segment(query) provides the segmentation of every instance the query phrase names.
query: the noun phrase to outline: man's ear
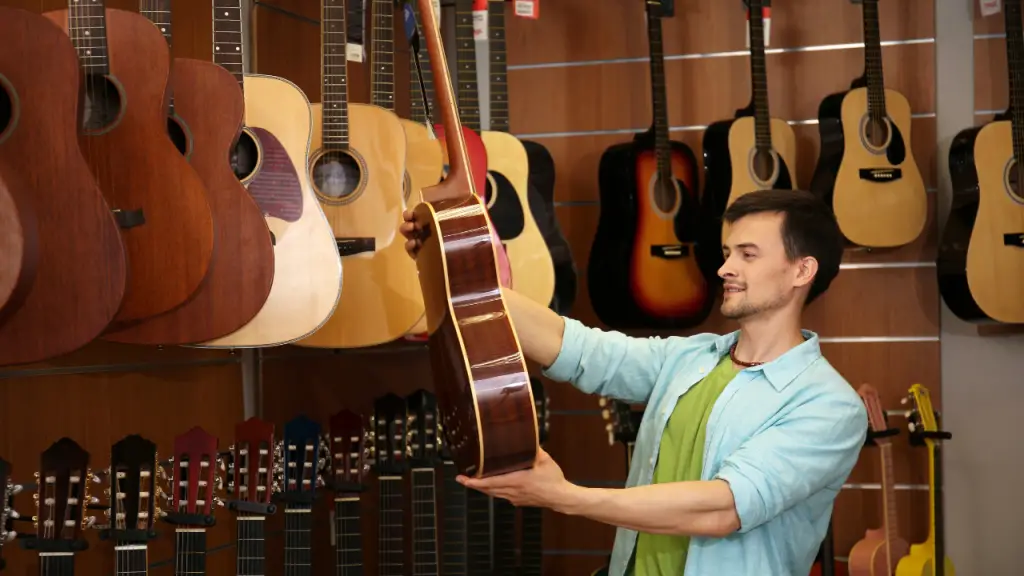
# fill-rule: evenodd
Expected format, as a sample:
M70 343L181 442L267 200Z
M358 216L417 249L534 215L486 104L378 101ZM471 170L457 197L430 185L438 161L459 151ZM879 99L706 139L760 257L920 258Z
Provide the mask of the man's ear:
M800 259L797 269L797 274L794 283L794 287L802 287L810 284L813 280L818 270L818 261L813 257L808 256Z

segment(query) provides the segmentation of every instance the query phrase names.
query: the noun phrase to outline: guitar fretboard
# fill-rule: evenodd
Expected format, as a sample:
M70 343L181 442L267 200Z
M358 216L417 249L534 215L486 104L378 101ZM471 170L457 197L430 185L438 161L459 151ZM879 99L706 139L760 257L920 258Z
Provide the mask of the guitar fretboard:
M373 0L372 13L372 29L371 62L373 69L371 81L371 103L392 111L395 109L394 96L394 43L393 39L394 31L393 15L394 5L391 0Z
M323 148L347 149L349 142L349 135L346 42L347 44L346 15L346 4L344 0L323 0L322 29L322 119Z
M1020 75L1024 74L1024 27L1022 21L1021 0L1006 0L1004 8L1009 84L1009 96L1011 112L1012 139L1014 158L1018 160L1024 156L1024 78Z
M476 58L476 44L473 33L473 0L456 0L455 5L456 31L455 29L456 57L457 70L455 72L457 87L457 103L462 123L467 127L473 130L480 131L481 125Z
M764 41L763 6L762 0L751 0L749 24L752 86L754 104L755 142L757 149L763 153L771 150L771 138L768 96L766 62Z
M310 504L300 503L289 503L285 510L285 576L312 576L312 512Z
M239 516L237 520L236 543L237 554L236 567L237 576L263 576L265 572L265 518L261 516Z
M125 542L120 542L114 547L115 559L114 566L115 572L115 576L145 576L148 572L148 556L147 552L148 548L146 544ZM45 572L42 574L50 574Z
M509 501L499 498L492 498L494 521L494 573L500 576L516 576L518 572L518 563L516 547L516 534L515 527L516 515L515 508Z
M522 515L521 542L521 576L541 576L543 567L543 509L531 507L525 507L520 510Z
M430 65L429 53L426 49L424 37L420 33L419 49L417 53L419 58L419 73L417 69L416 59L410 57L410 69L411 119L420 123L432 123L432 111L435 99L432 69ZM414 8L415 21L418 32L422 30L421 18L418 9ZM421 71L423 83L421 87L419 75Z
M364 572L362 549L361 516L360 498L357 494L339 497L335 499L335 556L336 576L362 576Z
M97 1L88 3L72 2L68 4L68 34L77 52L81 66L87 74L105 75L109 73L109 56L106 32L105 3Z
M491 516L491 502L488 496L476 490L466 490L467 512L467 545L469 574L493 574L493 562Z
M206 574L206 530L199 528L184 528L176 530L175 569L175 576L193 576Z
M169 49L172 45L172 22L170 4L170 0L140 0L140 13L153 23L163 35L168 44ZM172 92L169 99L169 110L172 115L174 112L174 96Z
M490 99L490 131L509 132L510 127L509 114L507 73L507 52L505 32L505 16L506 4L505 0L489 0L488 9L489 51Z
M213 61L230 72L244 89L244 56L241 0L213 0Z
M437 543L435 473L432 468L414 468L412 472L412 496L413 536L412 540L413 554L413 565L412 570L413 576L437 576L439 573Z
M74 576L74 553L57 552L55 553L43 553L39 554L40 576Z
M404 529L403 521L404 513L404 502L402 482L402 476L380 476L379 481L380 497L379 510L379 540L378 568L380 576L403 576L405 572Z
M885 531L887 542L891 542L899 538L898 522L892 456L892 444L887 440L880 440L879 444L882 464L882 491ZM889 558L891 563L899 558ZM887 554L892 554L888 550L887 544Z
M868 90L868 103L869 113L874 121L881 121L886 115L884 88L884 79L879 27L878 0L862 0L865 53L865 67Z
M667 104L661 17L650 12L659 9L651 5L648 15L648 30L650 50L650 62L653 116L659 181L667 185L671 184L672 180L669 134L669 124Z
M442 537L442 573L446 576L450 575L463 576L467 574L467 534L466 525L467 513L466 498L467 490L456 481L457 471L453 462L447 461L442 464L443 478L442 486L444 507Z

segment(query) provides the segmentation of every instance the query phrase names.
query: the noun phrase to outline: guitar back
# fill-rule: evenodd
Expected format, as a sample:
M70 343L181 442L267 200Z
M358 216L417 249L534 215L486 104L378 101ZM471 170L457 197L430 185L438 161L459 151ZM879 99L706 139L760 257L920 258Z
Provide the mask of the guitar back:
M38 240L35 214L23 191L11 190L0 172L0 257L0 323L24 302L35 279L35 272L38 261Z
M35 217L38 241L38 265L31 291L0 327L0 365L37 362L74 351L96 338L108 326L120 307L125 288L126 264L122 241L113 216L78 146L79 67L75 50L62 30L41 16L20 9L0 8L0 34L5 48L0 51L0 89L14 106L0 110L0 178L26 183Z

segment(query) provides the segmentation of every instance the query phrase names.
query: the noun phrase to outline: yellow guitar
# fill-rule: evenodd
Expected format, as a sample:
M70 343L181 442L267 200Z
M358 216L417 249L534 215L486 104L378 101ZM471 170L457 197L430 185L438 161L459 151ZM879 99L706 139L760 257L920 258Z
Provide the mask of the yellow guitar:
M903 399L903 403L913 402L914 408L908 412L907 416L911 438L920 438L929 450L930 523L928 538L922 544L911 544L909 554L900 559L896 567L895 576L956 576L953 564L945 554L944 523L942 490L941 439L933 436L937 434L947 439L952 436L940 432L927 388L918 383L910 387L908 397ZM943 562L936 562L936 558L942 558ZM932 434L921 438L923 434Z
M335 313L317 332L295 344L308 347L343 348L362 347L388 343L406 334L425 313L415 262L405 253L404 239L397 233L406 204L403 190L407 149L405 132L398 116L380 104L390 104L394 101L393 90L392 26L381 23L385 19L390 22L392 7L387 1L383 13L375 0L372 46L374 104L348 104L345 0L322 0L322 103L312 107L322 121L314 124L313 153L309 168L314 186L326 215L334 230L345 267L343 294Z

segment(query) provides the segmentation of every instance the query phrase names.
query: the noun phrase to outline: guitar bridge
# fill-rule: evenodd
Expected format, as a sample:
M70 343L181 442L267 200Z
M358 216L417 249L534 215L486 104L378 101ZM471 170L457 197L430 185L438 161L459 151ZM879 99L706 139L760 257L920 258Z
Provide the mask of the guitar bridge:
M652 257L666 259L676 259L685 257L690 254L689 246L685 245L652 245L650 248L650 253Z
M344 257L375 251L375 237L362 237L360 238L336 238L336 241L340 256Z
M899 168L861 168L859 172L860 179L872 182L878 182L895 181L902 178L902 170Z
M1007 246L1020 248L1024 248L1024 233L1008 233L1004 235L1004 245Z

